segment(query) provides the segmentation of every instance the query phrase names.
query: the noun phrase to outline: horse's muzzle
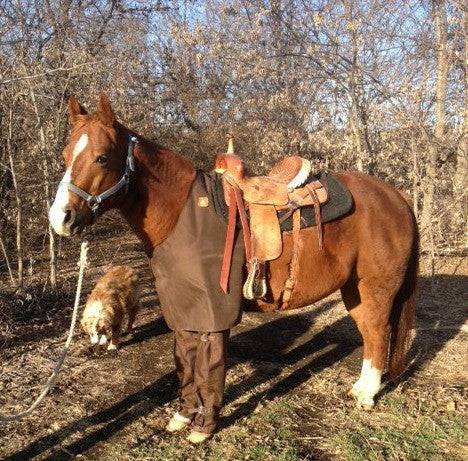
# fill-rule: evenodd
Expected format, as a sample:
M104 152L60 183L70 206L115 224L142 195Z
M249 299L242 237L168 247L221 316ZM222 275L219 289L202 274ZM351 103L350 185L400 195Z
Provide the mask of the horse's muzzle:
M66 237L71 237L81 233L84 227L83 222L84 220L79 217L75 209L71 207L67 207L64 209L58 209L54 206L50 209L49 216L49 220L55 232L59 235Z

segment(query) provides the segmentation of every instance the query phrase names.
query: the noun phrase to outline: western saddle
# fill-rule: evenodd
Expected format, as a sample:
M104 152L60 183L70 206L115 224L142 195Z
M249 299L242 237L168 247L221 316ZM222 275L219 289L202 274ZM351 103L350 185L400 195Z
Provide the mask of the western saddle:
M218 155L215 162L215 171L221 174L225 200L229 210L227 232L220 281L221 288L227 293L236 224L236 217L239 212L243 235L248 272L247 278L243 288L243 296L250 300L265 297L267 291L265 262L279 258L283 249L281 223L292 215L293 223L293 248L289 274L282 296L282 309L286 308L288 304L295 285L298 268L301 221L301 208L305 206L314 206L317 228L319 249L323 247L320 205L328 201L328 190L318 181L309 181L311 166L309 161L298 156L287 157L274 166L267 176L248 176L244 164L240 158L233 154L233 145L231 137L227 153Z

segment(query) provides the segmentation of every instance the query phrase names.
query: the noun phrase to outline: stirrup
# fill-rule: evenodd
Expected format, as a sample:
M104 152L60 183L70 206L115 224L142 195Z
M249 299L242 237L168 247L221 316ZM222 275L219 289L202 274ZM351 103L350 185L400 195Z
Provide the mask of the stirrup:
M246 281L243 287L243 295L247 300L252 300L264 297L266 295L267 289L264 265L255 257L250 260L249 269Z

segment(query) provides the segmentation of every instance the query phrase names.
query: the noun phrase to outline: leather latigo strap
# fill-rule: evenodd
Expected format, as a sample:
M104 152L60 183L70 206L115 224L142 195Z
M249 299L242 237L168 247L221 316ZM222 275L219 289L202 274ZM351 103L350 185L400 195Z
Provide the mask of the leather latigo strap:
M288 308L297 279L297 275L299 267L299 255L302 247L300 230L301 228L301 208L296 208L293 212L293 243L292 254L288 279L286 280L283 292L281 309L284 310ZM318 237L319 250L323 250L323 234L321 218L320 202L316 192L316 190L322 187L318 182L318 186L315 184L305 186L313 201Z
M220 286L224 293L228 293L228 286L230 271L232 256L235 233L236 225L237 206L235 204L235 193L233 188L231 187L229 194L228 222L222 265L220 277Z
M233 186L237 208L239 213L242 229L244 242L245 252L246 259L247 263L251 260L251 246L252 248L251 239L251 235L249 226L249 222L246 211L243 198L240 189L234 186Z
M296 282L299 265L299 255L301 248L301 237L300 233L301 225L301 208L296 208L293 213L293 234L292 232L293 240L292 255L290 263L288 278L285 283L283 292L281 309L284 310L288 308Z
M229 184L226 191L229 198L228 205L228 220L226 237L220 279L220 286L224 293L228 293L228 288L231 264L235 237L237 212L239 212L243 235L246 260L248 264L251 258L251 248L250 229L244 203L240 190L235 186Z
M323 234L321 218L320 202L316 192L316 188L312 187L313 186L305 185L308 191L313 200L314 209L318 238L318 245L320 250L324 249L323 248Z

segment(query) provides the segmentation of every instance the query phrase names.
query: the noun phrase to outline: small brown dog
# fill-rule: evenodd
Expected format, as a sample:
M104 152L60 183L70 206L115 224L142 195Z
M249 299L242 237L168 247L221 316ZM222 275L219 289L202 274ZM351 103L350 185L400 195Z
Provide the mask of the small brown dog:
M135 270L127 266L116 266L106 273L98 282L89 296L82 316L81 323L83 329L89 336L92 345L105 345L109 340L108 350L115 350L119 344L124 316L128 315L128 323L126 332L130 332L139 307L138 276Z

